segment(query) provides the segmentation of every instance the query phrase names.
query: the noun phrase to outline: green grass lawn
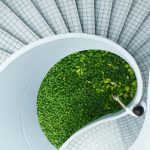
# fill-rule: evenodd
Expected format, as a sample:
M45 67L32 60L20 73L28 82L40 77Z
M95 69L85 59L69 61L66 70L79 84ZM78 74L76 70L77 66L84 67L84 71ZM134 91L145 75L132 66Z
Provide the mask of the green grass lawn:
M116 101L112 100L112 95L118 95L124 104L128 105L133 98L135 94L137 85L136 78L134 73L130 67L124 60L117 56L109 52L100 50L87 50L81 52L75 53L66 57L59 62L52 68L50 70L44 79L42 83L38 94L37 103L37 110L38 114L39 122L43 131L48 139L52 144L58 148L74 133L89 123L105 115L110 113L114 113L122 109Z

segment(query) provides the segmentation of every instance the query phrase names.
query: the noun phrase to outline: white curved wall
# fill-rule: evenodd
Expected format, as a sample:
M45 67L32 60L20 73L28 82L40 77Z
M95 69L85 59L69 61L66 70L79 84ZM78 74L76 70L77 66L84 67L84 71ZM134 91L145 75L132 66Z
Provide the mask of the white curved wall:
M99 49L108 50L112 52L117 54L125 59L129 63L130 63L134 70L138 79L138 85L142 85L142 80L138 66L134 60L126 51L116 44L106 39L95 36L83 34L68 34L56 36L52 38L48 38L41 40L29 45L22 49L13 56L5 63L1 66L0 71L0 92L1 90L0 99L0 117L1 121L0 126L0 147L4 150L53 150L55 149L48 141L44 135L39 125L37 117L36 104L36 99L39 87L45 75L50 68L60 60L64 57L74 52L86 49ZM134 101L133 104L137 104L141 98L142 92L142 86L137 86L139 87L138 92Z

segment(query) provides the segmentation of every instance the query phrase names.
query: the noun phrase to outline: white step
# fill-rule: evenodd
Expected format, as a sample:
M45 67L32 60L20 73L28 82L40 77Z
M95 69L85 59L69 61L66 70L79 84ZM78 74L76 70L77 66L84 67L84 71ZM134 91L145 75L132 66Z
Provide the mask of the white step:
M31 1L31 0L2 0L5 4L11 8L13 12L27 24L39 37L44 38L42 37L47 37L55 34L53 32L52 30L41 15L34 5Z
M133 2L133 0L114 0L113 4L113 8L112 9L110 21L108 34L108 38L114 41L115 42L117 42L123 27L126 19L130 10L131 6Z
M11 53L14 52L18 51L20 48L24 46L24 44L20 41L8 33L2 29L0 27L0 49L2 49Z
M39 38L25 23L17 16L1 1L0 2L0 6L1 10L0 15L0 27L4 28L6 30L14 36L21 41L25 43L30 43L39 39Z
M149 38L150 40L150 12L139 28L134 36L131 40L127 47L125 48L132 54L134 54L137 50L141 48L144 43L145 45L145 43Z
M137 49L134 53L133 55L137 61L138 59L139 61L143 59L148 55L150 55L150 39L144 43L141 48Z
M131 6L131 10L125 22L123 29L119 38L119 39L118 43L125 48L129 44L131 40L134 36L136 32L148 14L150 10L150 0L135 0L132 7Z
M56 3L61 13L64 20L69 31L70 32L82 32L82 29L78 13L77 7L75 1L76 0L56 0Z
M0 49L0 66L11 54L5 51Z
M56 34L67 33L68 31L68 30L65 23L59 10L56 4L55 0L31 0L37 8L44 18L49 25Z
M83 31L83 33L94 34L95 34L95 16L94 1L92 0L76 0L76 2L78 10L81 23Z
M138 64L142 75L143 81L143 92L144 92L143 96L146 97L147 95L147 89L148 85L147 87L148 81L147 83L149 75L150 61L150 54L149 54L147 55L143 58L143 59L138 61Z
M96 17L95 15L96 19L96 35L101 35L99 36L107 37L107 36L109 25L111 14L112 7L113 3L113 0L95 0L95 7Z

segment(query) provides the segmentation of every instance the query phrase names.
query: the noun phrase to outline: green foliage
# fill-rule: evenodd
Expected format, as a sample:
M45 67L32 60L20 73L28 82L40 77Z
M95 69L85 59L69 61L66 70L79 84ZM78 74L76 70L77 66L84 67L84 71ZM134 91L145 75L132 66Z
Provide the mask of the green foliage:
M81 128L86 125L90 122L103 116L109 113L115 113L121 109L120 105L116 102L112 100L112 95L118 95L122 100L124 104L128 105L133 98L135 94L137 85L136 78L133 71L130 67L124 60L117 56L109 52L100 50L86 50L70 55L63 59L52 68L48 73L44 79L41 85L38 96L37 103L38 116L41 127L43 131L51 143L55 145L58 148L74 133Z

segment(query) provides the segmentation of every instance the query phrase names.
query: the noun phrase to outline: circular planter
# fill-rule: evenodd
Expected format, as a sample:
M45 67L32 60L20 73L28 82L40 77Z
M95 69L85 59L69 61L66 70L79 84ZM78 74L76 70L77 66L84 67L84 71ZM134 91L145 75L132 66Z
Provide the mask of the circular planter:
M107 39L98 36L76 33L71 34L58 35L53 37L46 38L33 43L23 48L18 52L8 59L0 68L0 91L4 91L0 95L0 111L1 111L0 116L1 119L0 130L3 134L0 134L0 139L4 141L2 145L3 149L20 150L25 150L30 149L35 150L39 149L46 150L54 150L55 148L49 143L41 129L38 121L36 105L37 96L39 88L44 77L48 70L54 66L57 62L66 56L79 51L89 49L98 49L107 50L123 58L132 68L136 76L137 80L137 90L136 94L134 98L128 107L131 109L139 103L142 95L143 88L143 84L141 74L138 66L134 59L128 52L118 45L111 41ZM122 117L122 116L127 113L123 111L118 117Z

